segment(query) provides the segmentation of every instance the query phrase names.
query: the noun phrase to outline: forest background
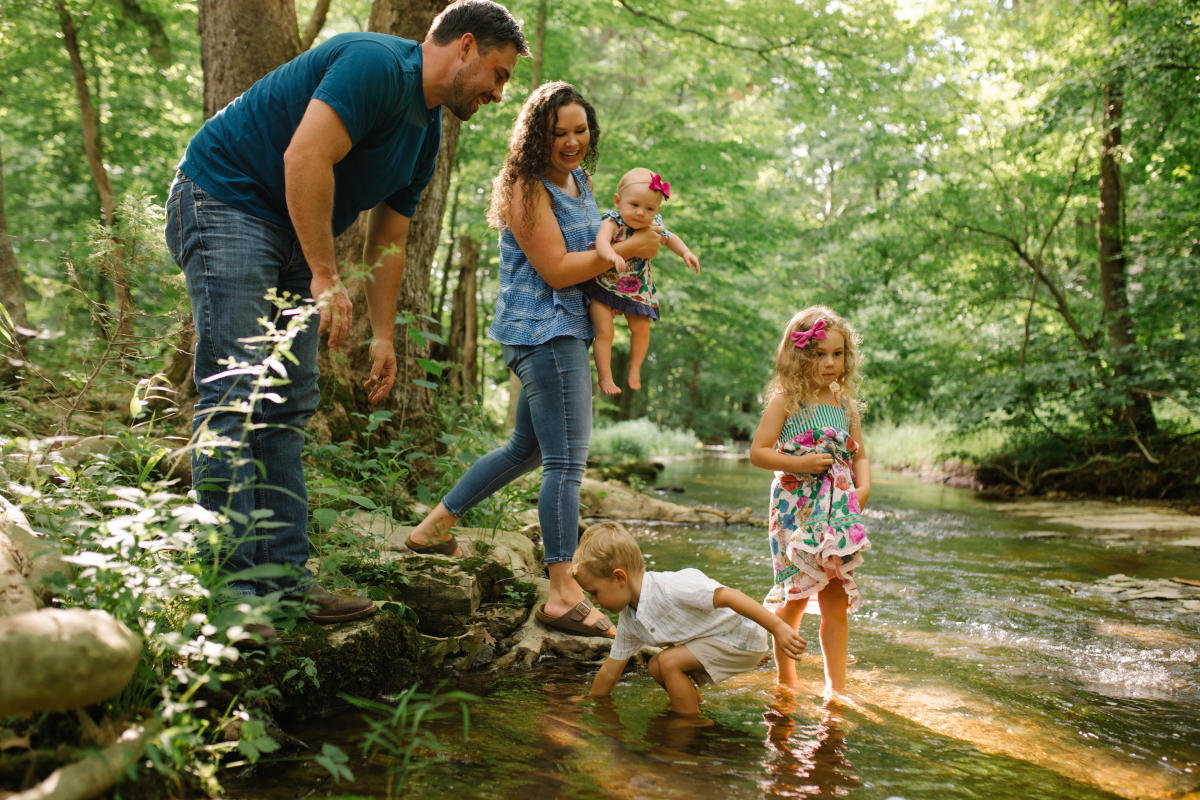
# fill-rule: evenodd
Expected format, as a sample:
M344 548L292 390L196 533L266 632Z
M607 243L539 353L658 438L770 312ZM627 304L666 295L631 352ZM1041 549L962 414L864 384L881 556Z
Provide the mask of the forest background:
M849 317L863 335L867 431L908 431L890 460L947 459L965 448L983 480L1034 491L1048 488L1191 499L1200 491L1200 347L1190 329L1200 303L1200 8L1190 0L867 0L816 2L785 0L512 0L536 55L521 61L503 102L448 130L439 172L417 215L401 304L404 366L394 397L374 417L361 391L365 348L322 358L324 406L313 439L333 442L369 436L436 451L453 407L498 430L510 401L508 376L486 332L497 291L497 238L483 217L511 123L532 85L557 78L574 82L597 108L602 132L595 188L603 207L625 169L647 165L672 183L664 221L698 253L704 269L694 276L670 253L655 261L664 319L654 326L643 388L597 404L598 426L641 417L714 443L745 438L755 429L781 328L798 307L823 302ZM274 64L335 33L371 28L418 38L441 2L334 0L225 3L154 0L0 0L0 297L8 316L0 433L6 443L54 434L126 431L153 416L158 429L187 435L189 314L181 276L161 246L161 207L182 149L204 119ZM359 340L365 339L365 302L358 301ZM618 340L617 375L628 349ZM356 252L351 230L341 251Z

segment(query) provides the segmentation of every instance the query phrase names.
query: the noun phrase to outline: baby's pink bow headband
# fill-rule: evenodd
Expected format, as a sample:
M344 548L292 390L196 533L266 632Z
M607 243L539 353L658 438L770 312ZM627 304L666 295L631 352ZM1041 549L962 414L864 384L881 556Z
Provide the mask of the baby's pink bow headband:
M660 191L663 195L665 199L669 199L669 189L670 185L668 181L663 180L659 174L652 174L648 189L655 191Z
M804 348L810 340L825 340L827 336L825 329L825 323L822 318L818 318L811 328L806 331L795 331L790 334L795 347L798 349Z

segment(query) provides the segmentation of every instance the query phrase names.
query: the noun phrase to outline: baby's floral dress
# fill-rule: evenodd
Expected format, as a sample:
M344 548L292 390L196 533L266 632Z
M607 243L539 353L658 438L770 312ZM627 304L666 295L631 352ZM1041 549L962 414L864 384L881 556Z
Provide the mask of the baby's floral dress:
M658 298L651 272L651 260L640 258L627 259L623 272L612 268L593 279L583 284L583 289L592 299L618 311L648 317L656 322L659 318ZM627 227L617 210L608 210L602 216L602 220L615 220L617 231L612 240L614 244L629 238L635 232ZM656 215L652 225L662 226L662 215ZM664 231L663 238L669 238L670 234Z
M849 421L844 408L825 404L803 408L785 422L775 450L793 456L825 451L835 458L830 468L822 475L776 472L771 486L768 533L771 548L774 582L763 604L774 611L790 601L809 597L821 591L834 576L841 579L848 598L848 612L857 610L861 595L852 574L863 562L862 553L871 547L861 520L861 509L853 481L852 460L860 445L849 434Z

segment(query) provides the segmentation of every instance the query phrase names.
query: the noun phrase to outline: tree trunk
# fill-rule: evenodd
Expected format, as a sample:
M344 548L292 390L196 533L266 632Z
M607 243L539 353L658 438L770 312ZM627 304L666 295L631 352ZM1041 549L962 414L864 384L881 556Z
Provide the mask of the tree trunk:
M391 397L383 406L396 412L389 426L380 435L393 435L404 428L420 440L433 439L437 423L432 411L431 391L413 382L427 380L425 370L417 360L429 358L428 339L411 331L430 331L430 273L439 239L460 127L459 120L448 114L443 116L440 148L434 176L424 191L410 226L406 244L406 262L397 305L401 318L396 330L397 378ZM362 384L370 368L367 348L354 345L340 358L333 359L323 345L321 354L322 392L327 401L316 424L325 426L333 439L349 436L353 415L371 411ZM422 41L434 17L448 4L445 0L374 0L367 29ZM371 338L365 284L357 281L348 286L355 313L348 341L361 344ZM365 214L337 240L339 263L358 264L362 261Z
M104 162L103 147L98 115L91 97L76 27L64 0L60 0L56 4L64 46L70 61L80 115L82 132L86 157L98 195L101 223L112 232L116 221L116 202L111 180ZM117 300L116 324L104 333L118 343L122 358L133 356L133 333L132 326L133 302L128 273L124 261L124 245L116 235L110 233L113 237L113 247L109 248L101 263L101 272L111 280Z
M455 188L454 197L451 207L448 229L448 239L442 264L443 266L438 297L431 316L440 324L444 313L449 280L450 266L453 262L457 217L461 186Z
M0 383L7 383L16 373L21 356L21 334L18 330L28 328L27 311L18 261L8 234L4 204L3 177L3 156L0 152L0 299L13 328L6 333L12 337L10 342L4 335L0 335ZM0 329L8 329L7 325L0 321Z
M1098 248L1104 322L1107 332L1112 373L1117 382L1113 404L1114 421L1123 426L1131 425L1139 437L1151 434L1156 430L1156 421L1147 395L1130 390L1129 382L1133 373L1132 362L1137 348L1127 294L1127 259L1124 252L1123 203L1124 199L1119 163L1122 133L1122 86L1118 80L1104 86L1104 112L1100 164Z
M199 0L199 31L201 39L201 60L204 77L204 115L209 118L270 71L300 54L297 16L294 0Z
M300 53L294 0L200 0L198 9L202 67L204 76L204 115L209 118L267 73ZM194 325L189 313L185 318L173 345L173 352L163 370L168 382L177 389L180 398L195 395L192 373L195 339ZM305 35L314 39L325 19L320 1Z
M477 332L478 324L476 300L476 292L480 250L478 243L467 235L459 239L460 263L458 282L453 295L447 359L460 365L460 369L451 373L450 384L453 391L460 397L468 397L476 391L478 386L477 345Z
M544 58L545 25L548 0L539 0L538 11L532 51L530 90L536 89L542 82ZM510 430L515 427L516 413L522 384L515 373L510 373L509 401L505 423L505 427Z
M531 88L535 88L542 83L542 74L544 58L545 26L548 0L539 0L538 7L532 54L531 79Z

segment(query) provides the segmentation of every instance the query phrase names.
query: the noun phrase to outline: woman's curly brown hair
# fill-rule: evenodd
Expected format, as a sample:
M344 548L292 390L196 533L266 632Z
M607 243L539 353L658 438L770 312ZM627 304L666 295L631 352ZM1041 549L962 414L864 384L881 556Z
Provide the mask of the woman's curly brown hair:
M826 330L840 332L844 340L844 373L837 379L842 388L836 395L845 401L852 418L858 418L863 406L856 396L861 385L860 362L860 337L844 318L825 306L818 305L806 308L795 314L786 327L777 352L775 375L767 385L765 396L769 399L776 392L784 392L788 401L787 414L792 415L799 413L801 406L812 404L821 385L816 344L812 339L803 349L795 347L791 333L810 330L818 319L824 320Z
M585 110L590 137L582 165L589 175L597 160L600 132L594 109L571 84L561 81L543 83L533 91L524 104L513 127L506 159L494 183L488 218L489 224L501 229L509 226L509 212L514 186L520 181L523 192L523 204L527 219L532 217L535 186L539 186L542 175L550 160L554 129L560 107L577 104Z

